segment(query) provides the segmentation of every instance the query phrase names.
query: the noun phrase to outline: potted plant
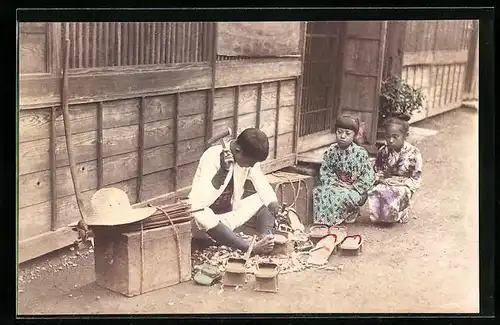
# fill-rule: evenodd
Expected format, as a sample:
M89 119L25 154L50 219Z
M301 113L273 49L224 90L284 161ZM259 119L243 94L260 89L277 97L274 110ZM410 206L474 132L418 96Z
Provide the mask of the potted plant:
M382 125L383 120L390 117L396 117L408 121L411 119L412 113L419 110L423 107L424 96L421 90L414 88L400 78L392 76L382 82L379 111L379 125Z

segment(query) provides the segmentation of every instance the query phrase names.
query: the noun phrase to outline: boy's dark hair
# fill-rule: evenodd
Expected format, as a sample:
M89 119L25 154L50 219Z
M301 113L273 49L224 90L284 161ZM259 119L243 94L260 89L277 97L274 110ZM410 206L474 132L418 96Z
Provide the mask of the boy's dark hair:
M405 133L405 134L409 132L409 122L395 117L390 117L383 122L383 127L385 130L391 125L399 125L401 128L403 133Z
M241 148L244 155L248 157L252 158L260 162L264 161L267 159L269 152L269 143L268 138L266 134L260 130L256 128L247 128L237 136L236 142Z

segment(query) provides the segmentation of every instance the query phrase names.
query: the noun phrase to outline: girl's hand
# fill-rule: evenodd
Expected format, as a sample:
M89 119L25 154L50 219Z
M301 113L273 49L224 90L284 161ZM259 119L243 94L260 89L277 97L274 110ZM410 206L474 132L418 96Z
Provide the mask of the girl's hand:
M334 185L345 188L348 187L350 187L350 184L340 181L339 181L335 183L334 184Z
M377 180L378 185L379 184L390 185L388 181L389 180L385 178L381 178Z
M387 185L396 186L404 186L406 185L404 181L404 179L402 179L399 177L393 177L385 180L385 181Z

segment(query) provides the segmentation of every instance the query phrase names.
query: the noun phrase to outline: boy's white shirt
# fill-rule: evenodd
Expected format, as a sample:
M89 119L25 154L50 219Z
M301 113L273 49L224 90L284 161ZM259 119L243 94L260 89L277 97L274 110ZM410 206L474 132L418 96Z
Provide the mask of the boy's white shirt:
M217 145L206 150L201 157L194 177L189 197L192 210L203 209L205 210L194 214L195 218L200 220L215 219L214 212L208 207L220 196L231 180L231 176L234 176L234 185L232 201L234 211L240 208L242 197L244 193L244 186L247 179L251 180L255 189L263 204L267 206L274 201L278 201L275 193L272 187L267 180L265 175L260 167L260 163L256 163L253 167L241 167L235 163L231 164L229 171L225 179L223 184L219 189L215 189L212 184L212 180L214 176L221 167L220 162L220 154L222 151L222 145Z

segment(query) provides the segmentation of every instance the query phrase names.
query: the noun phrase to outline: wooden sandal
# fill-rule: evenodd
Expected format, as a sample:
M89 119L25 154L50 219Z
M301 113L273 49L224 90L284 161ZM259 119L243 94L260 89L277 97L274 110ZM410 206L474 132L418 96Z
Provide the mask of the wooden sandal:
M309 251L309 257L307 261L308 264L317 265L323 265L327 263L329 258L332 253L336 252L337 246L339 242L335 234L328 234L322 238L317 244L314 248Z
M334 234L336 235L339 242L343 242L344 240L348 235L348 231L347 227L341 226L331 226L328 230L329 234Z
M356 255L358 255L362 253L363 245L363 237L360 235L350 235L346 237L345 237L339 247L342 252L350 251Z
M309 237L312 238L319 239L325 237L327 234L328 236L328 229L329 229L328 225L327 225L322 224L312 225L309 231Z

